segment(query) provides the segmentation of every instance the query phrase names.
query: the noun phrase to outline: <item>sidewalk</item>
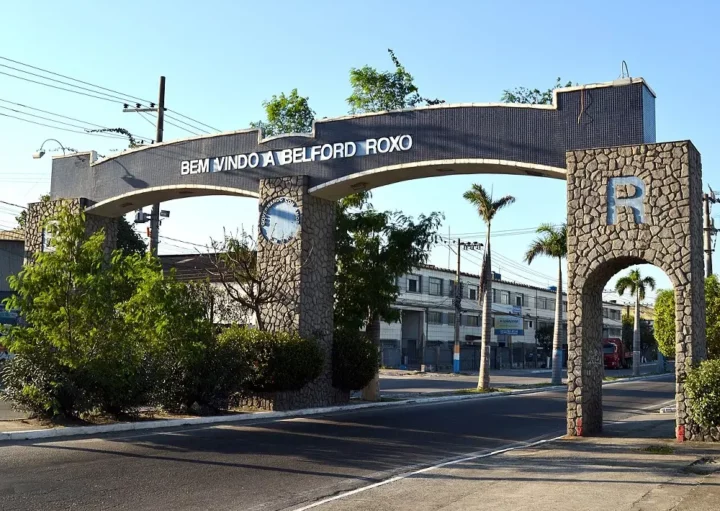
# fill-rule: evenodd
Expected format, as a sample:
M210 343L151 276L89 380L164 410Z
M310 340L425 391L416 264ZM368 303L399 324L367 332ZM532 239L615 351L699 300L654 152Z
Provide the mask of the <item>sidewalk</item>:
M332 501L304 507L321 511L354 510L536 510L541 511L561 509L586 510L672 510L714 511L720 508L720 471L720 445L688 443L679 444L672 441L674 422L672 417L655 413L639 415L626 422L606 425L605 436L596 438L563 439L506 452L493 456L481 455L433 469L419 471L389 483L345 496L336 496Z

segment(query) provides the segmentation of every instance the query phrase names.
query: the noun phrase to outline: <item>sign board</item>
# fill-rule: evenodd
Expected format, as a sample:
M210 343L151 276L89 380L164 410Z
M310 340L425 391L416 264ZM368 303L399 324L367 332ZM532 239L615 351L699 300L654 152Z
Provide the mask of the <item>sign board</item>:
M522 317L509 315L496 315L494 318L494 327L496 335L524 335L523 325L523 321Z
M520 306L512 306L512 310L511 314L513 315L520 316L522 315L522 307Z

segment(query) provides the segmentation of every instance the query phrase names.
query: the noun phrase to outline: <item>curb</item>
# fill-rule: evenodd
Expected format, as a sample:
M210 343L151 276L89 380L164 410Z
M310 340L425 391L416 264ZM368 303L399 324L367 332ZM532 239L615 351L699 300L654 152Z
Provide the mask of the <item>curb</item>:
M507 397L566 389L567 385L513 390L505 392L495 392L484 394L473 394L415 398L396 401L364 403L276 412L259 412L244 414L136 422L132 422L102 425L5 432L0 432L0 442L82 436L121 432L174 428L184 426L196 426L223 423L231 423L258 420L273 420L326 414L347 411L357 411L375 408L394 407L421 404L426 404ZM611 385L632 381L653 380L671 373L665 373L634 378L626 378L602 384Z

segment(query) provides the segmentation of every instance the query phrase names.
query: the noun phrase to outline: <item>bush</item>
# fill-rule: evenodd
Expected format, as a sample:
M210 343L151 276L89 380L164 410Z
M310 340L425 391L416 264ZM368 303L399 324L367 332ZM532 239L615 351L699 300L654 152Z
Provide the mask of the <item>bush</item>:
M377 347L367 335L358 331L335 331L334 336L332 354L332 382L333 386L347 392L364 388L373 378L379 369L379 355Z
M689 371L685 382L687 393L691 400L689 408L689 414L696 423L707 427L720 425L720 359L702 361L700 366Z
M267 332L236 326L232 326L219 335L220 343L232 346L232 352L239 351L245 369L242 384L242 390L254 392L277 392L298 390L321 375L324 359L321 348L316 340L303 338L296 334L283 332Z

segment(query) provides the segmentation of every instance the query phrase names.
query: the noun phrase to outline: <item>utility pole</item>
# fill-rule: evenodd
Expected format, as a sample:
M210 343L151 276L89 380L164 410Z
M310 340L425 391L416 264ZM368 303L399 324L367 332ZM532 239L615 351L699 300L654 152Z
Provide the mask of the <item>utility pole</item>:
M705 267L705 276L708 277L713 274L713 265L712 261L713 245L712 237L718 232L714 227L714 223L710 215L711 207L711 203L715 203L719 201L715 196L714 192L711 189L709 194L703 194L704 210L704 228L704 245Z
M453 373L460 373L460 334L461 314L462 310L461 305L463 294L461 279L461 250L464 248L472 250L478 250L483 247L483 243L471 242L462 242L459 238L457 241L457 265L454 298L455 317L454 326L454 339L453 362Z
M460 330L461 308L462 293L461 274L461 240L457 239L457 270L455 283L454 298L455 315L454 324L454 340L453 363L453 373L460 373Z
M161 75L160 79L158 101L158 105L156 109L152 103L149 107L143 107L139 104L134 108L130 108L126 104L122 112L131 112L135 113L148 112L157 112L157 116L156 135L155 142L160 144L163 140L165 101L165 77ZM156 256L158 252L160 216L160 204L156 203L152 205L150 220L150 250L152 255Z

